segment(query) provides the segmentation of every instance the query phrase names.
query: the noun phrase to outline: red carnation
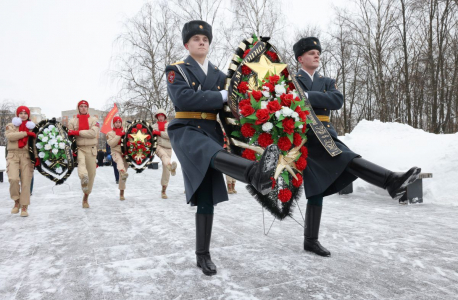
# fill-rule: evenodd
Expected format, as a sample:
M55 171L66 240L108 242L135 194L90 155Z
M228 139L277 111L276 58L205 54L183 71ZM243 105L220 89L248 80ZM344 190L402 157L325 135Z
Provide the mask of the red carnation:
M296 90L295 89L295 87L292 81L288 83L288 87L290 91Z
M132 153L132 149L131 151L129 148L128 153Z
M270 59L274 62L278 60L278 55L275 53L271 51L267 51L266 53L270 58Z
M150 140L151 138L150 134L149 136L148 134L146 137L146 140Z
M273 84L269 82L268 83L264 83L263 86L263 87L267 87L269 90L269 92L273 92L275 91L275 87L274 84Z
M260 100L262 96L262 92L260 91L252 91L252 93L251 93L253 97L256 101L259 101Z
M279 104L277 100L273 100L275 101L271 101L267 104L267 108L271 114L275 113L275 112L280 110L281 109L281 105Z
M241 128L241 132L244 137L251 137L255 134L256 130L251 126L253 125L249 123L245 123Z
M294 187L298 188L302 185L303 181L303 178L301 174L300 173L296 173L297 180L293 177L292 179L292 183Z
M142 125L141 124L137 124L136 127L137 129L141 129L142 127Z
M294 111L298 113L298 114L302 112L302 110L300 106L297 106Z
M307 164L307 162L305 158L301 156L296 162L296 168L301 171L302 171L306 168Z
M292 134L294 131L295 127L295 123L294 119L290 118L285 118L282 122L284 132L288 134Z
M247 92L249 88L247 82L243 81L241 83L240 82L238 86L238 90L240 93L244 93L243 94Z
M299 146L301 144L302 140L302 138L299 133L295 132L293 138L293 143L295 146Z
M144 127L141 131L143 132L141 133L147 133L147 129L145 128Z
M127 143L127 147L130 147L131 145L132 144L128 141Z
M132 133L137 133L138 130L135 128L133 128L132 131Z
M291 142L288 137L280 137L278 141L278 146L280 150L285 151L289 151L292 145Z
M309 115L311 113L309 112L311 111L307 110L305 111L304 111L306 115Z
M243 75L249 75L252 71L248 66L244 65L243 65L241 69Z
M307 115L306 111L302 112L302 110L299 114L299 118L300 118L302 122L306 122L307 116ZM305 128L305 123L304 126Z
M278 199L282 202L284 203L289 201L290 200L292 196L292 192L288 189L283 189L279 191L278 195Z
M276 75L272 76L269 76L269 82L273 84L274 85L276 85L279 80L280 80L280 76Z
M306 159L308 156L308 148L304 146L302 146L300 150L302 154L302 158L303 157Z
M247 49L247 51L246 49L243 55L242 58L245 58L249 53L251 49Z
M289 75L289 73L287 69L285 68L281 73L286 79Z
M255 124L258 125L264 124L266 122L270 119L269 111L266 109L260 109L256 112L256 116L258 120L256 120Z
M250 149L245 149L242 153L242 157L247 159L250 160L254 161L256 160L256 156L254 151Z
M141 141L137 141L137 145L141 145Z
M261 133L258 138L258 143L260 146L265 148L273 143L272 135L268 133Z
M244 99L240 101L239 104L239 108L242 109L242 107L247 106L245 105L251 106L251 102L250 99Z
M244 105L241 109L241 114L246 117L253 114L255 112L254 108L250 105Z
M281 105L283 106L290 107L291 103L291 102L293 99L293 95L291 94L282 94L280 97L281 101Z
M273 190L276 184L276 181L274 177L269 178L271 179L272 183L272 188Z

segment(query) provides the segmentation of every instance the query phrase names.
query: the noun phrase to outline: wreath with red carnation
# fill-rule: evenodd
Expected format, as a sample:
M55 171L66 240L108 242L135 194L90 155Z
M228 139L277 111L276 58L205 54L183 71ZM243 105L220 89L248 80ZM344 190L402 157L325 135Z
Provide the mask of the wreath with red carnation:
M156 137L152 133L153 130L149 123L142 120L134 120L127 129L124 137L122 140L121 147L125 157L130 166L138 173L140 173L150 164L151 164L155 154L157 144Z
M268 38L259 39L254 35L251 39L244 40L236 51L227 74L228 80L229 101L225 111L226 121L223 125L230 141L232 152L248 159L259 160L265 148L272 144L276 144L282 152L276 172L272 174L273 184L273 189L269 194L264 196L256 191L252 186L246 186L251 194L268 210L279 219L291 216L294 203L301 195L303 179L302 173L306 167L308 151L305 145L309 110L297 92L289 74L286 64L283 64L280 56L274 46L268 43Z

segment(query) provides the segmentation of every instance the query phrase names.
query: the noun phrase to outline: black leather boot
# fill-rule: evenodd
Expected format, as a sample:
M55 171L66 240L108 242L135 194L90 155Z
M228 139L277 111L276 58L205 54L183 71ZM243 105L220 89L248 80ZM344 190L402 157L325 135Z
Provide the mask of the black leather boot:
M209 249L210 245L212 228L213 218L213 214L196 214L196 251L197 267L201 268L203 273L208 276L214 275L217 273L216 266L212 261L210 255Z
M322 210L322 206L318 206L307 204L305 220L304 241L304 250L309 251L321 256L328 257L331 255L330 251L323 247L318 240L320 224Z
M346 170L352 174L374 185L387 190L390 195L393 199L398 200L406 193L406 187L417 180L422 168L413 167L408 171L404 173L397 172L393 172L361 158L354 158L349 164Z
M264 195L268 194L272 188L272 183L271 178L277 166L280 152L276 145L270 145L265 150L259 162L254 162L235 155L223 150L217 152L213 158L213 167L217 170L237 180L251 185L259 192Z

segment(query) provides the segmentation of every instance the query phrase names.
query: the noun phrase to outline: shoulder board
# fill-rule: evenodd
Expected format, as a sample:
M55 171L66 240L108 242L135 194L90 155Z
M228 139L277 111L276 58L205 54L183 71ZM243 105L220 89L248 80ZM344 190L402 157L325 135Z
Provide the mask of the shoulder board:
M180 64L184 64L184 61L180 61L176 62L170 65L172 65L172 66Z

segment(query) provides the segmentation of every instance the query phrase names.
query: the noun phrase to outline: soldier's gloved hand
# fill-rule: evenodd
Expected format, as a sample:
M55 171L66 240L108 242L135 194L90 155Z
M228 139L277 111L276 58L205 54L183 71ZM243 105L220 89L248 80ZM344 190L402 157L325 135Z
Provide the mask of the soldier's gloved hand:
M153 135L157 135L160 136L160 131L154 130L153 133Z
M115 134L118 136L124 136L125 134L125 132L121 132L119 133Z
M33 132L27 132L27 136L34 138L36 138L36 134Z
M226 103L228 100L228 92L227 90L223 90L219 92L221 93L223 99L223 103Z
M69 130L68 133L69 136L79 136L79 131L77 130Z

